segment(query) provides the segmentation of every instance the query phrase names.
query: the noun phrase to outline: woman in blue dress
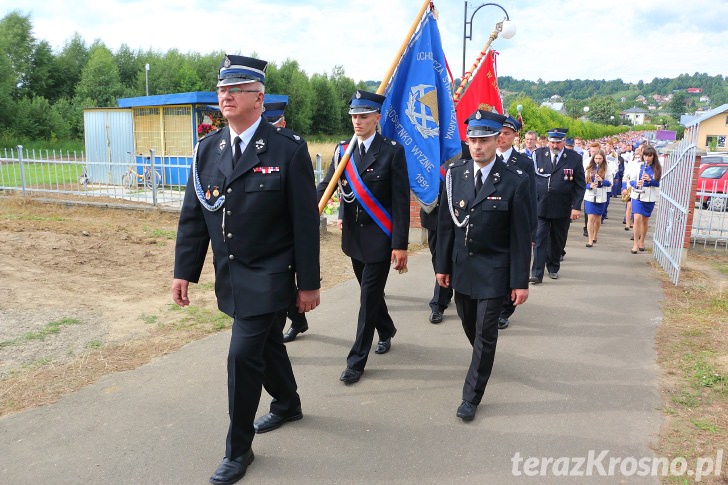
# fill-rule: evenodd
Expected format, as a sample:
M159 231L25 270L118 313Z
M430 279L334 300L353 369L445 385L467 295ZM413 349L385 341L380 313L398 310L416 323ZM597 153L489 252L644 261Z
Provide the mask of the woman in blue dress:
M588 242L585 247L592 247L596 243L603 216L606 210L607 200L610 194L610 189L614 175L608 165L604 150L599 150L591 159L585 171L586 181L586 190L584 199L585 209L587 216L587 224Z
M643 151L642 156L642 163L637 177L630 180L629 183L632 188L631 196L632 208L632 212L634 216L634 238L632 254L637 254L638 251L645 251L645 239L647 232L649 219L659 196L659 188L662 172L662 168L655 148L651 146L646 146Z

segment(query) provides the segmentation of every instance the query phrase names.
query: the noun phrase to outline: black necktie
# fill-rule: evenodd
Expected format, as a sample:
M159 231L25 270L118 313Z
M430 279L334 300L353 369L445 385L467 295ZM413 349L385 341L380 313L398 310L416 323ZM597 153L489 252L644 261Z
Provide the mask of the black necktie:
M476 170L476 193L477 195L480 191L483 185L483 183L481 169Z
M235 167L241 156L242 155L240 145L241 139L238 135L234 138L233 145L233 167Z
M360 144L360 161L363 161L366 154L366 149L364 145L365 144Z

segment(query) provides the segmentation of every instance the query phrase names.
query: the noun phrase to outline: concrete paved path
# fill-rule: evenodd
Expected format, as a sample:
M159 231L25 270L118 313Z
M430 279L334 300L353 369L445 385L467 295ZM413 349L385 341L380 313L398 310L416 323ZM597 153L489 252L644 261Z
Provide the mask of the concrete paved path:
M345 387L338 379L354 336L358 289L354 279L324 292L321 306L310 317L311 330L288 346L301 393L305 418L254 440L256 458L242 483L468 483L479 484L593 482L657 483L657 478L618 475L600 478L600 464L608 472L609 458L651 457L661 423L654 344L655 330L661 319L662 292L646 253L631 255L629 235L616 217L608 220L595 248L585 248L581 220L572 227L559 280L532 287L529 301L511 318L511 327L500 334L494 372L475 420L467 425L455 416L471 352L452 304L440 326L428 323L428 305L434 281L427 250L412 256L407 275L390 275L386 300L399 331L389 354L372 354L361 382ZM227 425L225 360L230 331L203 339L135 370L110 375L54 404L0 418L0 484L205 484L223 455ZM591 453L594 463L582 465L581 472L595 476L570 479L559 476L567 456L570 468ZM523 471L539 470L545 464L546 476L527 477ZM259 413L266 413L270 398L264 391ZM553 458L558 467L543 461L528 457Z

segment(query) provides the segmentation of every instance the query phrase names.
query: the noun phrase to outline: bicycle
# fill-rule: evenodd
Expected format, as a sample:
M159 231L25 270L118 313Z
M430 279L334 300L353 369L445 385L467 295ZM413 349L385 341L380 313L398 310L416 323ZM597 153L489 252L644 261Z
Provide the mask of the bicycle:
M136 189L139 183L142 183L144 187L150 189L159 187L162 179L161 173L157 170L152 171L150 167L145 166L142 174L138 173L134 165L130 165L127 171L122 176L122 185L128 189Z

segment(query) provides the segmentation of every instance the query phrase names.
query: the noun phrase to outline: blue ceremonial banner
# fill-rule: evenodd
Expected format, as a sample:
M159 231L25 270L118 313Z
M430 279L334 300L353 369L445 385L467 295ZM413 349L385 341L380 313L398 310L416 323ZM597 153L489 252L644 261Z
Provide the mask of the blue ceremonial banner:
M399 142L405 148L411 190L422 206L429 211L437 203L440 180L440 166L460 157L461 147L451 84L441 43L440 34L433 12L429 11L409 44L385 93L386 99L382 107L381 134Z

